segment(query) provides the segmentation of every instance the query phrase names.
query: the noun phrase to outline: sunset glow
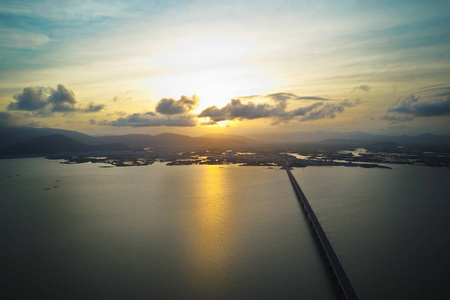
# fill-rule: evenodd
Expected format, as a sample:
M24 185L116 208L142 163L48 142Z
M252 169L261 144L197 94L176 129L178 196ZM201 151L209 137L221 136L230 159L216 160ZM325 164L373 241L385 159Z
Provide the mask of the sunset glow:
M0 235L2 239L2 299L360 299L450 299L448 266L450 204L450 1L418 0L319 0L0 0Z
M339 4L329 1L317 4L304 1L218 2L187 1L174 3L133 1L108 3L89 1L78 7L63 1L57 7L48 2L6 2L0 6L2 17L0 69L0 109L2 126L52 127L75 130L91 134L183 132L195 135L224 128L229 134L276 132L362 131L379 134L418 134L426 132L448 134L449 103L450 97L448 39L450 25L448 3L397 2L357 3L349 0ZM49 97L60 86L72 93L74 102L63 97L61 101L69 101L60 107L50 98L39 98L39 90ZM176 101L195 96L195 102ZM162 99L173 99L167 102L157 110Z

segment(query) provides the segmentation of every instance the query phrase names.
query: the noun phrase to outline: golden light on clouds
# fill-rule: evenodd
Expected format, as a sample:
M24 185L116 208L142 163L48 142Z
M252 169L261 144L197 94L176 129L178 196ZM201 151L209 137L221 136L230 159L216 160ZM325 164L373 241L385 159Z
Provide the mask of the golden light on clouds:
M211 1L207 3L176 2L161 2L155 6L143 6L140 1L115 2L109 5L95 5L96 1L88 1L80 8L62 0L56 12L52 3L43 1L24 2L25 11L17 10L17 2L6 3L0 8L5 20L0 36L0 113L5 123L19 126L54 127L99 134L109 132L182 132L193 135L200 130L215 130L230 124L262 133L275 129L296 131L328 129L332 121L336 130L349 131L369 129L373 133L390 131L422 133L425 126L429 132L447 134L449 111L441 111L448 101L449 75L448 6L442 3L415 2L413 6L405 1L387 2L381 6L376 3L354 2L344 5L329 1L322 3L298 1L239 1L239 5L222 1ZM55 112L47 115L21 105L37 99L27 99L19 103L14 97L29 87L49 88L59 84L74 92L78 107L88 107L91 102L105 108L88 114ZM164 98L180 99L181 95L198 96L199 102L194 109L182 110L179 116L154 114L155 105ZM198 126L208 122L194 119L207 108L214 106L222 108L231 103L232 99L248 99L218 113L225 114L212 120L215 126ZM264 101L247 96L294 94L299 97L286 100L286 109L275 111L273 106L282 103L279 98L266 103L266 110L247 104L252 101L256 106ZM398 108L392 111L399 99L405 99L411 95L420 100L409 110ZM297 110L308 105L307 99L324 103L306 115ZM345 100L353 101L359 97L365 105L338 107ZM422 106L433 106L433 114L425 116L417 112ZM287 122L294 114L300 122ZM230 123L220 123L227 118Z
M221 107L226 105L231 99L237 95L244 95L259 94L268 86L271 80L256 68L244 66L237 67L226 67L214 69L193 70L180 73L179 72L156 78L148 79L145 84L149 87L156 87L157 94L175 98L181 95L196 95L200 98L199 107L193 112L197 113L210 106L216 106Z

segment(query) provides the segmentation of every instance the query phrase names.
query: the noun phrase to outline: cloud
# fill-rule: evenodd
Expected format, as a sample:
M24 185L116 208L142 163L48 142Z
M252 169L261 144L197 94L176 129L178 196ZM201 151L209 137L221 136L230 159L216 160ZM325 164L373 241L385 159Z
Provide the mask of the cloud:
M117 111L113 113L117 115L119 116L123 116L122 117L127 115L127 113L123 111Z
M198 107L199 101L198 96L194 95L190 98L182 95L179 100L175 100L172 98L162 98L157 104L155 108L158 113L166 115L172 115L189 113L193 110Z
M275 94L270 94L262 97L268 98L272 100L282 102L290 100L297 98L299 97L292 93L273 93Z
M324 101L329 100L331 99L321 97L311 96L304 96L302 97L297 97L296 100L307 100Z
M95 104L91 102L87 108L83 109L84 112L97 112L102 110L105 106L104 104L95 105Z
M131 90L128 90L126 91L120 95L118 96L113 97L112 101L114 102L121 101L125 101L132 100L132 98L130 94L131 92Z
M121 127L129 126L134 127L172 126L187 127L196 126L198 122L192 111L198 107L199 103L199 98L194 95L190 97L182 95L178 100L171 98L162 98L155 106L155 112L137 113L126 115L126 113L121 111L117 111L113 114L119 115L121 117L113 121L109 121L103 120L98 122L98 125L105 125Z
M300 121L308 121L326 118L333 118L338 114L342 113L347 108L357 105L361 101L358 99L354 101L345 100L337 104L318 102L308 106L295 109L290 111L286 110L286 100L281 98L281 102L276 105L271 104L267 102L257 104L251 101L244 103L239 99L232 99L227 105L219 109L218 107L214 106L205 109L197 116L198 118L209 118L211 120L205 124L214 124L221 121L232 120L236 120L268 118L274 118L277 120L272 124L277 124L281 122L287 123L293 119L297 119Z
M217 122L226 120L243 119L255 119L268 117L275 116L279 116L285 113L283 105L274 106L267 103L257 104L253 102L242 103L241 99L232 99L227 105L220 109L215 106L209 107L202 111L198 116L199 118L205 117L209 117L212 121Z
M39 33L28 32L24 30L17 28L8 28L0 28L0 48L12 48L33 49L37 49L42 46L50 42L51 40L49 36Z
M445 97L449 96L450 98L450 88L449 90L433 95L436 97Z
M93 125L97 124L97 121L94 119L90 119L89 122L89 124Z
M301 100L325 101L330 100L331 99L315 96L298 96L292 93L273 93L275 94L261 95L256 95L241 97L236 97L236 99L247 100L251 100L256 99L273 101L278 102L283 102Z
M340 102L336 104L331 103L327 103L321 106L318 106L304 114L300 121L307 121L323 119L327 118L331 119L335 118L337 114L340 114L344 112L346 108L352 107L360 103L360 98L353 101L345 100Z
M366 92L368 92L373 88L367 85L361 85L356 87L352 90L355 91L360 90Z
M8 111L9 110L37 111L36 110L42 109L46 106L48 95L49 97L48 89L43 87L27 87L23 89L22 93L17 94L12 97L17 102L11 102L7 107Z
M96 123L100 126L108 126L110 122L108 120L104 120L104 119L99 121Z
M420 98L412 95L406 97L400 98L396 101L395 105L387 110L387 113L380 118L393 122L397 122L410 121L417 117L430 117L439 116L450 115L450 96L445 100L440 100L432 102L420 102Z
M422 94L426 94L430 95L430 94L434 97L446 97L450 96L450 86L436 85L432 85L434 86L430 86L424 87L418 90L418 93Z
M90 103L87 108L76 107L76 102L75 95L72 90L67 89L63 84L58 84L56 90L49 87L25 87L22 92L13 96L15 102L11 102L7 107L8 110L13 111L25 111L32 112L34 116L48 117L55 113L84 112L97 112L101 110L105 107L103 104L97 105Z
M38 127L42 126L42 123L39 121L35 122L37 121L32 121L30 122L25 124L22 126L29 127Z
M126 117L121 117L114 121L108 122L107 125L113 126L122 127L126 126L135 127L142 127L165 126L172 126L189 127L196 126L197 123L195 119L194 115L186 115L170 116L166 116L152 112L145 113L137 113L129 115ZM98 125L106 125L105 123L100 124L100 121Z
M74 111L76 110L75 105L78 102L75 100L75 96L73 92L74 91L69 90L59 83L56 90L52 90L50 95L47 100L51 105L52 103L51 111L54 112L65 112Z
M404 115L386 114L380 118L383 120L386 120L392 122L390 123L394 123L410 121L414 120L414 118L410 116Z

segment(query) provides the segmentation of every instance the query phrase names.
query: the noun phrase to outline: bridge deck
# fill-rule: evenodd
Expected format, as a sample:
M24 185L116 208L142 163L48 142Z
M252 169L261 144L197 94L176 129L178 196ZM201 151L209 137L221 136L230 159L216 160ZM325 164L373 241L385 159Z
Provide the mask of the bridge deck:
M307 199L306 198L296 180L289 169L289 167L286 167L286 170L297 196L303 205L312 224L315 232L319 239L329 261L334 271L336 277L344 294L347 299L359 299L359 298L354 288L334 250L319 222Z

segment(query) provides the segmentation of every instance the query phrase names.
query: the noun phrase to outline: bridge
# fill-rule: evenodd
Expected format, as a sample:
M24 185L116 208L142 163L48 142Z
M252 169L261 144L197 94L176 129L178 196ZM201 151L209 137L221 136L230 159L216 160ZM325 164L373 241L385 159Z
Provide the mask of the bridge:
M320 242L322 247L338 281L344 295L348 300L359 299L359 298L352 284L334 250L319 222L307 199L301 189L296 180L289 169L289 166L285 166L286 170L290 180L292 184L296 194L310 221L313 227L314 231Z

